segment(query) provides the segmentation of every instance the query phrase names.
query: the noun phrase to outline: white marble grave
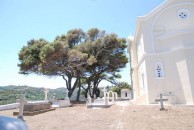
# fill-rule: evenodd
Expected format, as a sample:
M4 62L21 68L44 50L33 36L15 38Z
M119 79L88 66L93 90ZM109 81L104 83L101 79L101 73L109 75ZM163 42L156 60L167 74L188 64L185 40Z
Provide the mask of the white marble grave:
M114 104L115 95L112 91L108 92L106 92L105 88L104 91L104 97L102 98L98 98L93 100L93 103L91 98L88 94L88 98L87 105L86 103L87 108L92 108L96 107L101 108L108 108L112 105ZM110 94L111 92L112 96L110 98Z
M57 108L58 107L67 107L71 106L70 100L68 96L68 91L67 89L66 94L65 100L57 100L53 101L52 106L53 107Z

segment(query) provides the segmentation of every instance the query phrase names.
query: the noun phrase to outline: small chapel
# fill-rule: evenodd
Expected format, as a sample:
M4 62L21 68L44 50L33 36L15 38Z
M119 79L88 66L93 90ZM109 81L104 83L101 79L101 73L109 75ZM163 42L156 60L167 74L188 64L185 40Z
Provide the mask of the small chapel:
M194 0L166 0L160 5L148 14L144 16L138 17L136 31L135 36L129 36L128 41L128 52L130 53L131 65L131 70L133 93L134 101L138 104L154 104L156 99L162 94L167 99L169 104L183 104L190 105L194 104Z

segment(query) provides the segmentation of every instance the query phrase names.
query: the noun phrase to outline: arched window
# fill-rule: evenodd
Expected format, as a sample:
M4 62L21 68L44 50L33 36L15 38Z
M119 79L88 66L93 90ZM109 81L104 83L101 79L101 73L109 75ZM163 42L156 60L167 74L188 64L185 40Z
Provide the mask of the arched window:
M163 64L159 62L158 62L156 63L155 64L155 76L156 78L160 78L164 77L164 75Z

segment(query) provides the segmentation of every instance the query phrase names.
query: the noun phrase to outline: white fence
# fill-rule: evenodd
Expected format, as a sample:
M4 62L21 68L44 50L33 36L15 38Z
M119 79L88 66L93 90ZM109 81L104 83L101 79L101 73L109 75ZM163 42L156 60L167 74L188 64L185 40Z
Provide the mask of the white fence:
M16 101L17 103L8 104L4 105L0 105L0 111L5 110L14 109L19 108L20 105L19 100ZM29 101L26 103L31 104L44 104L49 102L47 101Z
M12 104L0 105L0 112L2 110L6 110L19 108L20 104L21 103L14 103Z

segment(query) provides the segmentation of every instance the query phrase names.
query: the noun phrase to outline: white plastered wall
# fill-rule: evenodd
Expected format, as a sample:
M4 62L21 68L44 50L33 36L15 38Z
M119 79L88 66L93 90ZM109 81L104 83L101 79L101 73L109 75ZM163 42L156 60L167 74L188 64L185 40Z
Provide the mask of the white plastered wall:
M138 24L136 38L135 42L133 45L132 52L136 53L135 55L139 54L138 59L135 60L135 64L133 64L135 67L133 75L135 84L134 85L138 93L134 93L145 103L153 103L160 93L171 96L176 95L176 103L185 104L194 104L194 80L192 80L194 77L194 20L194 0L169 0L163 4L152 12L144 17L140 18L140 22ZM154 66L156 62L160 62L163 64L164 72L164 77L159 79L155 78ZM147 97L145 97L146 94L143 94L141 90L141 74L145 72L147 89ZM189 10L189 17L186 19L179 19L177 16L177 12L182 9L186 9ZM142 35L143 35L143 45L144 53L138 53L138 46ZM134 47L137 52L133 51Z
M147 65L148 66L153 66L151 67L147 67L147 77L148 85L149 85L148 89L149 95L148 97L149 103L154 103L154 101L159 95L161 93L164 95L172 96L176 96L176 102L173 103L184 104L193 104L194 96L194 83L192 79L193 76L194 78L194 71L192 71L194 66L194 63L191 58L194 52L194 48L188 48L186 49L181 49L171 52L162 53L148 56L146 57ZM155 78L154 69L154 63L159 62L163 63L164 67L164 77L160 79Z

